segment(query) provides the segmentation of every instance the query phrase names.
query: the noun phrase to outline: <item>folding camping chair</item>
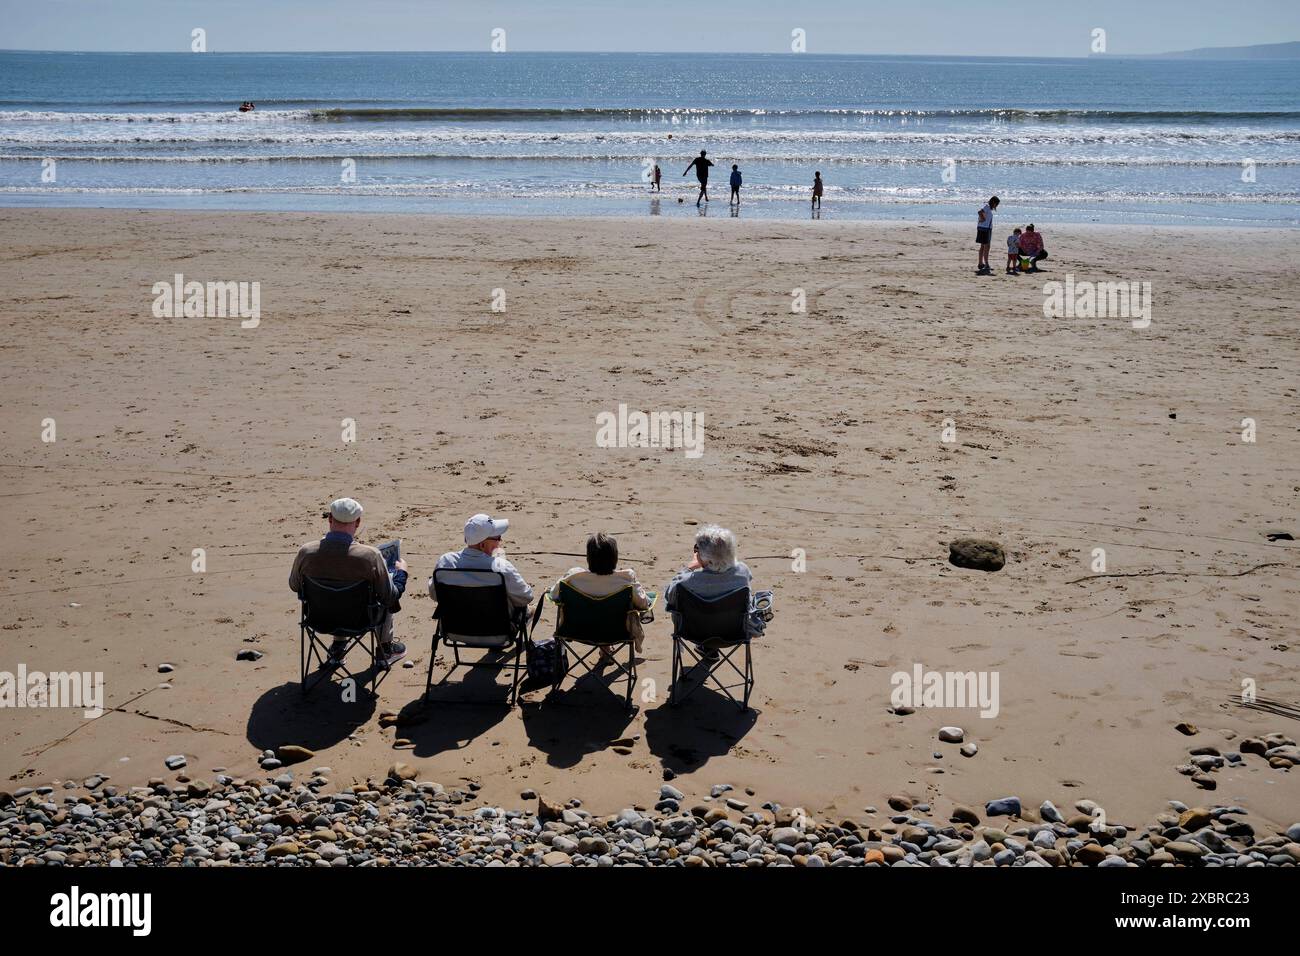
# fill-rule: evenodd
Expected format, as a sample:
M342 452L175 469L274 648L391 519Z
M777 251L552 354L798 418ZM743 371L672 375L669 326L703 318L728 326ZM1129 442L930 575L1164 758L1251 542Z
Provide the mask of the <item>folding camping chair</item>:
M379 631L386 610L379 605L369 581L342 582L304 577L299 594L301 611L300 633L301 689L304 695L321 682L339 671L354 681L358 678L345 664L346 656L354 647L360 647L370 658L370 669L375 669L378 659ZM331 666L330 646L320 636L328 635L343 646ZM372 684L372 693L389 671L388 666L378 665Z
M635 641L628 631L627 618L633 607L634 588L631 584L607 596L598 598L586 594L562 580L558 585L557 618L555 635L561 660L571 661L564 670L558 671L551 694L558 692L564 679L580 667L586 673L594 673L594 667L586 663L591 656L604 651L617 669L613 683L617 682L620 674L626 681L625 709L633 710L632 697L636 682ZM625 645L628 651L627 665L617 661L617 654ZM653 619L653 604L641 616L643 623ZM586 647L585 653L580 654L574 644ZM579 673L574 682L584 676Z
M437 684L444 685L458 667L491 667L500 669L509 665L509 657L513 657L513 676L509 704L512 708L517 701L522 661L526 647L527 609L513 607L507 594L504 574L486 569L441 569L434 570L433 581L437 605L433 617L436 622L424 695L426 700L433 687L432 678L433 666L439 642L453 650L454 664ZM486 656L475 661L462 660L459 653L462 648L490 649L508 657L489 661ZM467 583L466 576L483 580L482 584Z
M750 593L748 588L742 588L713 599L702 598L679 586L673 593L677 624L673 634L672 680L669 693L669 706L678 705L711 679L725 695L743 711L747 709L754 682L751 652L751 641L745 624L750 611ZM679 696L678 685L685 673L682 663L684 653L694 660L689 671L702 664L707 667L704 677ZM717 677L717 670L728 665L741 679L741 683L725 684ZM743 649L743 669L732 660L733 655ZM710 662L704 659L705 651L717 651L719 656ZM743 687L743 700L737 700L731 690Z

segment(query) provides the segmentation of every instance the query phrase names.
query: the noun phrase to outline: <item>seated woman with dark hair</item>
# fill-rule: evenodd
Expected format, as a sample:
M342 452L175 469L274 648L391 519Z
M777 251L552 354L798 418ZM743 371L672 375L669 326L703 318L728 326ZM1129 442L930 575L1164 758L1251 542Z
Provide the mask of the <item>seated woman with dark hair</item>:
M605 597L615 593L631 584L633 589L632 598L632 607L641 611L648 609L651 603L651 598L638 581L634 571L629 568L618 568L618 543L615 537L603 531L591 535L586 542L587 569L571 568L549 592L553 601L560 597L560 583L566 583L586 595L597 598ZM610 655L602 651L602 660ZM636 650L640 653L641 647L637 646Z

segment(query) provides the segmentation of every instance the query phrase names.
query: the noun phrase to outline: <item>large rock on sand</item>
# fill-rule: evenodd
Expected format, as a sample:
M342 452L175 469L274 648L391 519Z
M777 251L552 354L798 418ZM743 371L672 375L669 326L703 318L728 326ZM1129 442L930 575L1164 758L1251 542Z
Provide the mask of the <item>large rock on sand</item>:
M292 764L312 759L315 755L314 751L301 745L281 745L276 752L277 758L285 765Z
M1006 563L1005 554L1001 545L992 540L967 538L952 541L949 545L950 552L949 559L950 563L959 567L993 572L1002 569Z

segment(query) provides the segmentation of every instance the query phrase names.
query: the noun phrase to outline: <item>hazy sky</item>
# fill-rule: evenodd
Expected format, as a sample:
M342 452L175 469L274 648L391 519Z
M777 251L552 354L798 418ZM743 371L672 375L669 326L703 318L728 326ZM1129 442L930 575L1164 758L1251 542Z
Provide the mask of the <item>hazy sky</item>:
M1235 3L1212 0L908 0L897 2L866 0L445 0L0 0L0 48L51 50L188 51L193 27L205 28L210 51L419 50L487 50L493 28L505 29L508 50L789 52L792 29L804 29L809 53L1083 56L1089 54L1092 29L1104 28L1109 54L1165 52L1207 46L1242 45L1300 39L1300 0L1252 0Z

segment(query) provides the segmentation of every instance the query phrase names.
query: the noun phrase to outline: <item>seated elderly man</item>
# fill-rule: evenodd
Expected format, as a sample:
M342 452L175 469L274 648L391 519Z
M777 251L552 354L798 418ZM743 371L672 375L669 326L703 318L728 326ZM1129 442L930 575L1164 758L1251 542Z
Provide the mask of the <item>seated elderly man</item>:
M464 529L465 549L444 553L437 562L436 569L482 570L498 571L503 575L509 600L517 612L525 611L532 599L533 592L522 576L500 550L503 536L510 523L505 519L494 519L482 513L472 516L466 523ZM444 582L459 585L480 586L492 584L481 575L465 575L463 580L457 580L457 576L443 576ZM428 584L430 596L437 599L432 575Z
M289 587L299 594L304 577L346 583L365 580L371 583L374 595L384 612L379 628L380 635L377 662L389 666L405 656L406 646L393 640L393 613L401 608L399 603L407 582L406 563L399 558L390 574L383 556L376 548L356 542L355 537L361 523L362 506L353 498L340 498L332 502L323 517L329 518L329 530L320 541L307 543L299 550L290 573ZM335 667L342 663L342 654L348 645L345 640L337 639L332 643L326 665Z
M678 588L684 588L696 596L707 599L719 597L739 589L751 587L751 573L745 564L736 559L736 539L732 532L715 525L708 525L700 528L695 537L693 560L671 580L665 591L665 605L672 614L675 628L681 625L676 609L675 594ZM706 649L703 657L706 661L718 658L718 650Z

